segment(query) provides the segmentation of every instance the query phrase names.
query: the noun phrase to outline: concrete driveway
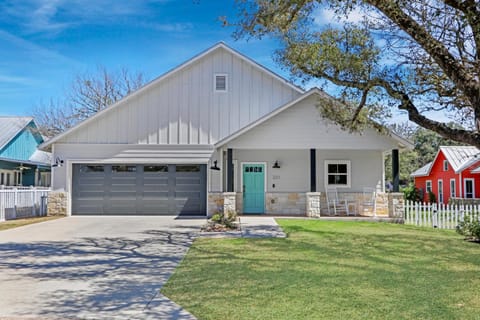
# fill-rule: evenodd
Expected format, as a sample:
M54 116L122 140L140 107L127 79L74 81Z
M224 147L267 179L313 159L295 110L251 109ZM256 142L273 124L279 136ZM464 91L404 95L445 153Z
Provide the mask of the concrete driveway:
M188 249L201 226L205 223L205 219L175 219L171 217L145 217L71 217L17 228L0 232L0 318L15 318L30 317L38 319L192 319L192 316L175 304L159 294L159 290L169 277Z

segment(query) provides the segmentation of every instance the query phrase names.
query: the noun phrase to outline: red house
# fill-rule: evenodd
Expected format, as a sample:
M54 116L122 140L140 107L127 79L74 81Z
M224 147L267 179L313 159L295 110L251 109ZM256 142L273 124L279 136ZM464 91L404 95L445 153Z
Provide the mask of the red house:
M414 179L415 186L420 190L424 201L429 201L429 191L434 193L438 203L443 203L447 204L451 197L462 198L480 198L480 150L475 147L469 146L441 146L434 160L411 174Z

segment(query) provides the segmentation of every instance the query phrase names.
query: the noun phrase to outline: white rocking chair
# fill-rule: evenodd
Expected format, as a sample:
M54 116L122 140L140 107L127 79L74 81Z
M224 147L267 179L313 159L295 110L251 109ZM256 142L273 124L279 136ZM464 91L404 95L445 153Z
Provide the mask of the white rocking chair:
M365 214L366 210L368 212L373 212L373 215L376 216L376 192L375 188L368 187L364 187L363 190L363 196L362 209Z
M331 209L333 209L333 214L337 216L337 211L345 212L345 214L348 214L348 206L347 201L339 199L337 189L335 188L327 188L326 192L326 196L328 213L329 215L333 215Z

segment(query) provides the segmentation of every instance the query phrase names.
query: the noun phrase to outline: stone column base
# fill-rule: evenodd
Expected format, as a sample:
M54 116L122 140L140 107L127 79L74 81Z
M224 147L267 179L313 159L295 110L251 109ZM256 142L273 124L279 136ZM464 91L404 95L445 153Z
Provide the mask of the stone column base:
M47 215L50 216L66 216L68 212L68 194L67 192L59 191L52 191L48 193Z
M320 202L321 193L319 192L307 192L306 195L306 216L309 217L320 217L321 209L321 200Z
M234 192L224 192L223 195L223 212L232 211L236 212L236 193Z

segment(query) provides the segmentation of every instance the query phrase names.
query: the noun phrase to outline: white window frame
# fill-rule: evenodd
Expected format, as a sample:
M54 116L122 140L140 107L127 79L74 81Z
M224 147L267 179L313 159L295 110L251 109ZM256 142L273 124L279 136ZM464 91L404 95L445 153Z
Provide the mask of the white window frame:
M350 188L351 186L351 161L349 160L325 160L324 163L324 176L325 186L326 188L330 187L341 188ZM328 181L328 175L329 177L328 169L328 165L330 165L331 164L346 164L347 168L347 172L346 174L347 180L347 184L329 184Z
M448 160L444 160L443 163L443 171L448 171L449 167L448 166Z
M432 190L432 180L426 180L425 185L425 191L428 195L431 191L432 193L433 188Z
M440 178L437 182L437 191L438 197L437 202L440 203L444 203L444 189L443 180L441 179Z
M228 74L226 73L215 73L213 79L213 84L214 92L223 93L224 93L228 92L229 87L228 82ZM225 78L225 90L221 90L217 89L217 77L220 76L224 76Z
M456 196L456 180L454 179L450 179L450 198L455 198Z
M468 181L470 181L472 184L472 199L475 198L475 186L474 179L472 178L465 178L464 181L464 198L467 198L467 188L466 186Z

